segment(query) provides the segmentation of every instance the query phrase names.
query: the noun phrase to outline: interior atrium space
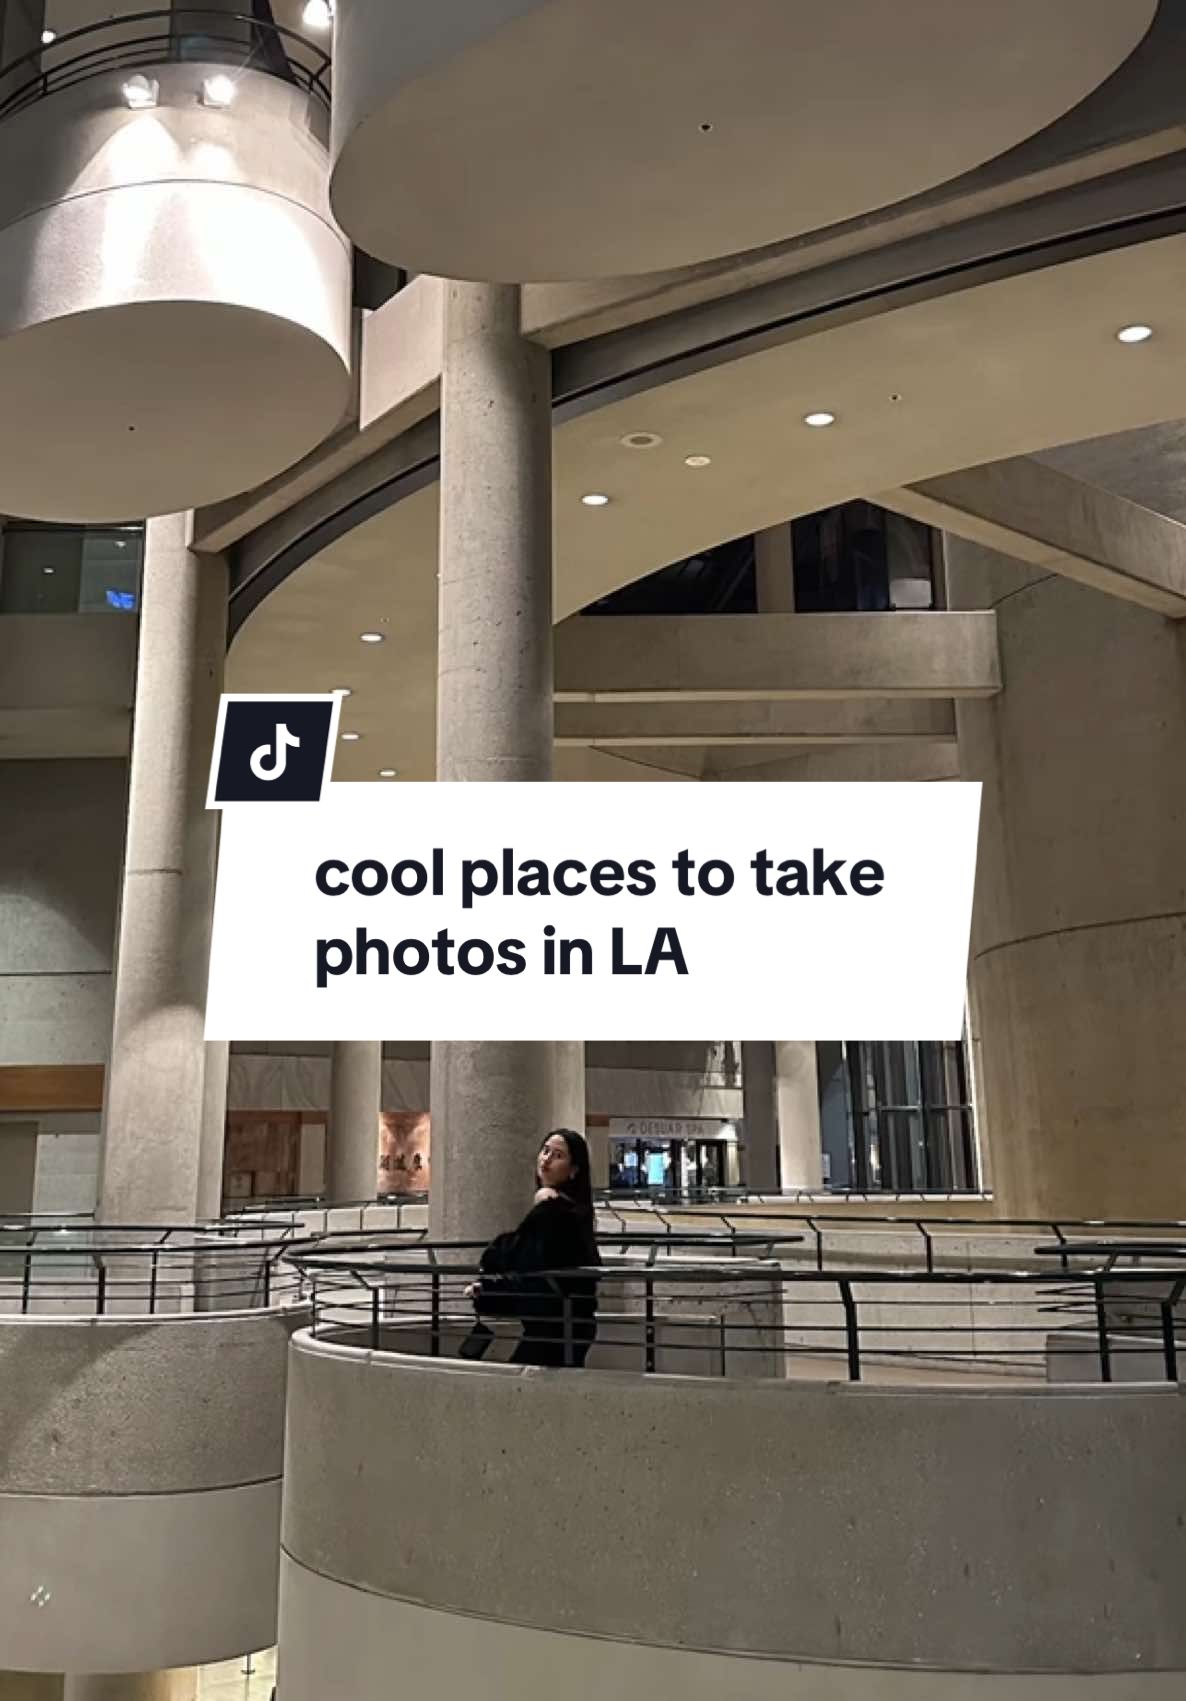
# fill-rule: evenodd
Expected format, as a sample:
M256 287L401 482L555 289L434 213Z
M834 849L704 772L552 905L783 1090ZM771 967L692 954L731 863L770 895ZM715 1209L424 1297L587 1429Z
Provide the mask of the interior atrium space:
M1186 12L1167 0L235 0L0 0L0 1701L1183 1701L1186 1675ZM499 804L564 827L585 875L638 915L621 825L653 808L695 847L760 807L774 847L842 790L873 843L892 814L924 896L890 949L881 900L851 881L820 901L846 917L817 984L805 966L812 898L797 899L805 955L751 929L697 1017L649 933L602 1029L571 1018L583 936L526 1021L518 983L465 957L481 908L443 915L449 950L406 969L425 897L402 858L449 806L486 832ZM302 1022L227 874L248 865L261 914L333 799L381 821L378 874L367 976L326 971ZM976 793L980 814L966 938L948 923L932 809ZM948 1031L907 1020L936 940L952 965ZM234 761L290 812L247 832L254 792L219 792ZM230 949L239 1018L215 1020L218 951ZM488 1027L442 1027L481 977ZM334 947L364 953L352 888ZM275 740L233 745L236 703ZM844 1022L823 1021L823 979L840 988Z

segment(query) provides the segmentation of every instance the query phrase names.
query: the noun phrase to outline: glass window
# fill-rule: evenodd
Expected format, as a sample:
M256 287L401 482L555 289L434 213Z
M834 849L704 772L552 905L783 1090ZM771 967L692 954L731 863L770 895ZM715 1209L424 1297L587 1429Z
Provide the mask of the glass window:
M978 1191L980 1183L968 1069L964 1042L844 1042L849 1098L852 1186L860 1190L899 1192L945 1192Z
M0 538L0 614L131 613L138 611L143 557L143 527L61 527L18 522L8 525Z

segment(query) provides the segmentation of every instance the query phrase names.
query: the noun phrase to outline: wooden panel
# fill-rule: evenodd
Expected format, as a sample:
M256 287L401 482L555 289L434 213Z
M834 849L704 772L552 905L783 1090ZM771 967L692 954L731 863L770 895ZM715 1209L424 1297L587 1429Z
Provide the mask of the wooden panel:
M58 1065L54 1066L0 1066L0 1112L52 1111L79 1112L102 1110L104 1070L103 1065Z

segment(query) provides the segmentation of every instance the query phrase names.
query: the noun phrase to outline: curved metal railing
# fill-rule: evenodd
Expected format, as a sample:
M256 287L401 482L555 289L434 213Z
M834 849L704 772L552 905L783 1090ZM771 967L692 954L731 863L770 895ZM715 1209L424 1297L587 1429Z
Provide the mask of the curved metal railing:
M199 1312L264 1309L301 1300L305 1283L299 1269L283 1260L296 1243L295 1229L287 1225L247 1228L236 1225L177 1227L95 1224L87 1219L0 1220L0 1320L15 1317L163 1316Z
M721 1376L818 1377L920 1382L953 1377L1066 1381L1176 1381L1186 1332L1186 1240L1094 1241L1033 1247L1034 1267L1019 1269L802 1269L786 1261L799 1236L783 1233L672 1233L661 1235L614 1233L599 1240L604 1260L596 1269L532 1271L507 1312L490 1317L493 1357L513 1351L524 1322L567 1364L583 1335L578 1290L595 1299L596 1335L589 1366ZM373 1236L334 1236L290 1249L285 1258L303 1277L311 1303L313 1335L370 1350L461 1358L475 1315L470 1286L481 1279L478 1244ZM1054 1267L1041 1267L1052 1250Z
M0 120L61 91L109 72L140 72L166 63L193 60L262 72L296 84L328 108L331 100L331 55L322 45L288 28L247 15L191 6L135 12L89 24L56 36L53 40L0 67Z

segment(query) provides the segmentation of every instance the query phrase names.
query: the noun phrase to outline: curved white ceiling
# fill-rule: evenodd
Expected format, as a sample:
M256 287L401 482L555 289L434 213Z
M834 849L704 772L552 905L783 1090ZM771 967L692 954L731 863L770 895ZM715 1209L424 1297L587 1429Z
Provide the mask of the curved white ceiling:
M576 0L467 0L465 5L424 6L420 0L352 0L340 9L336 34L333 205L340 223L364 250L410 269L444 276L509 280L601 277L663 269L760 246L872 210L936 185L1004 151L1066 113L1117 68L1145 35L1157 0L993 0L989 5L923 0Z
M1186 353L1186 236L1176 236L990 282L819 331L802 325L777 343L666 383L656 374L650 388L565 421L556 430L556 613L558 620L657 567L793 515L997 459L1182 416ZM283 582L246 622L230 654L233 690L306 690L352 687L344 725L364 736L338 753L337 778L374 778L381 767L394 766L407 778L433 777L437 489L432 485L367 522ZM1128 347L1116 341L1116 329L1137 319L1156 327L1150 342ZM836 424L821 431L804 426L803 415L820 407L836 413ZM634 432L656 433L663 441L648 451L626 448L620 439ZM613 497L604 508L585 508L579 496L595 489ZM375 627L388 634L384 645L362 645L357 634ZM711 465L691 470L687 455L709 455Z

